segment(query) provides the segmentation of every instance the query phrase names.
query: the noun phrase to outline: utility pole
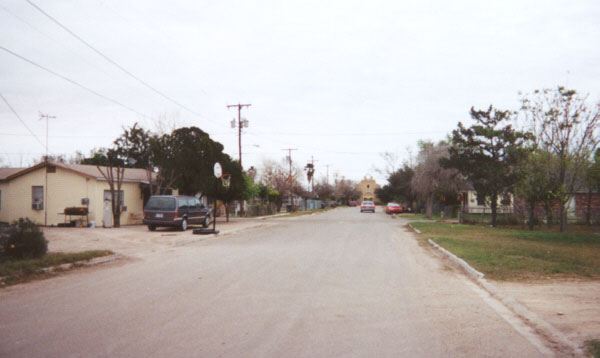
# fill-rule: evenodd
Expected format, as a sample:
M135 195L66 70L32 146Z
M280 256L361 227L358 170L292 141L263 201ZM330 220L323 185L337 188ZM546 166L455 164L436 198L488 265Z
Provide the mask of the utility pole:
M57 117L44 114L43 115L40 111L39 115L41 120L46 120L46 151L44 160L46 165L45 166L45 174L44 197L44 214L45 218L44 219L44 226L47 226L48 200L48 154L49 156L48 150L49 146L48 145L48 119L54 119Z
M326 169L326 182L329 186L329 167L332 165L328 164L327 164L325 165Z
M284 151L288 151L289 172L288 178L289 184L289 189L288 187L289 193L290 205L293 210L293 202L291 186L292 182L292 161L291 152L297 150L297 149L288 148L286 149L281 149Z
M314 177L315 167L314 162L315 164L314 156L311 156L311 162L310 162L306 165L305 170L307 170L308 177L309 181L309 183L311 186L311 193L314 193Z
M243 171L242 160L242 128L244 127L248 127L249 122L244 119L242 122L241 115L241 109L244 107L248 107L252 105L250 104L239 104L235 105L227 105L227 108L237 107L238 109L238 119L237 123L238 131L238 135L239 157L239 161L240 165L241 166ZM231 123L232 128L235 128L235 118Z

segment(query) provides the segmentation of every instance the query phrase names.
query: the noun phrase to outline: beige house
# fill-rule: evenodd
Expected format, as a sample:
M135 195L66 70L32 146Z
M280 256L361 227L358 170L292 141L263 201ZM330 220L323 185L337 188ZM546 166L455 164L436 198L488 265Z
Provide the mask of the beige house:
M108 184L97 167L93 165L68 164L51 162L47 163L43 162L29 168L0 168L0 222L11 222L20 218L28 218L40 225L52 226L74 220L81 224L86 218L81 216L64 216L65 208L72 207L86 207L89 213L87 219L99 226L113 220L106 215L112 215L110 209L111 192ZM121 225L127 225L141 223L143 208L143 186L148 183L146 171L142 169L125 169L122 187L122 199L123 211L121 215ZM101 167L105 173L106 167Z
M381 204L381 201L376 196L374 191L380 187L376 182L372 176L365 176L362 181L358 185L358 190L360 190L362 194L359 200L362 201L368 200L369 201L373 201L377 204Z
M464 183L459 190L459 199L461 202L461 211L465 213L474 214L491 214L491 207L489 201L484 198L478 196L472 184L468 183ZM497 199L497 214L513 214L513 207L514 199L513 194L509 193L503 196L502 196Z

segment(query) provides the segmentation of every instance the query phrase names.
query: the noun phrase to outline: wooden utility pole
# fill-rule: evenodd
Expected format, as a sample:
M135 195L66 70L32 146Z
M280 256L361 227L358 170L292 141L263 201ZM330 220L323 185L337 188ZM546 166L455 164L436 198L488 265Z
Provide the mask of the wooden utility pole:
M241 140L242 136L242 128L244 127L248 127L248 121L246 120L245 119L242 123L241 116L241 109L244 107L248 107L252 105L250 104L239 104L235 105L227 105L227 108L237 107L238 109L238 121L237 125L238 129L238 135L239 157L239 162L242 169L243 171L242 160L242 144ZM232 122L232 127L234 127L234 122Z
M298 149L286 148L288 149L283 149L281 150L288 151L289 173L288 178L289 186L288 191L289 189L289 196L291 208L293 209L293 202L291 186L292 182L292 161L291 152L296 150Z
M40 112L39 117L40 115L40 120L46 120L46 143L45 147L46 151L44 159L45 165L45 174L44 197L44 226L47 226L48 208L48 157L49 153L48 148L49 148L48 143L48 120L56 118L55 116L51 116Z

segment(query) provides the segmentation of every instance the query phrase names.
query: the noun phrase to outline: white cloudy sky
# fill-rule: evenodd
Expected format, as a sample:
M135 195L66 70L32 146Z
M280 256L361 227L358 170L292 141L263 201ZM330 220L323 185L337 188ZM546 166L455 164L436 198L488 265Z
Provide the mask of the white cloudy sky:
M0 99L0 165L18 166L30 164L44 153L45 122L38 119L40 111L57 117L49 122L49 152L69 154L109 145L126 127L138 122L153 130L156 118L167 118L181 126L198 126L225 145L226 151L237 159L237 132L228 125L237 112L226 108L226 104L252 103L242 114L251 122L243 137L243 167L260 166L265 158L280 159L285 155L284 148L296 148L292 159L303 166L313 155L317 163L317 176L324 175L327 163L332 173L356 180L384 165L379 153L390 150L405 160L419 139L439 140L456 127L457 122L471 123L468 113L470 107L518 108L518 92L564 84L590 95L590 102L600 101L600 3L596 0L494 1L238 1L174 0L166 1L78 0L50 1L30 0L82 39L144 81L184 106L178 106L140 84L84 45L25 0L0 0L0 93L39 138L39 142ZM119 106L21 60L7 50L19 55L124 105Z

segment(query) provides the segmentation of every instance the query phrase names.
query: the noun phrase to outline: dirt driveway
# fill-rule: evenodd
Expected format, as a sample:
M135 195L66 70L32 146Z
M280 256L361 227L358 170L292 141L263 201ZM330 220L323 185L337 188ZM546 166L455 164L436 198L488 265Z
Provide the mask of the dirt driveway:
M529 282L525 283L493 282L506 295L515 299L558 330L571 341L581 346L584 341L594 339L600 339L600 282L594 281L572 280L548 280L548 282Z
M192 228L184 232L169 228L158 228L155 232L150 232L145 225L132 225L119 228L69 228L49 227L43 229L45 236L49 243L48 247L50 252L79 252L89 250L111 250L116 253L132 257L139 257L174 246L178 246L188 243L210 239L216 235L194 235ZM230 218L230 222L226 222L219 217L216 228L220 231L219 237L259 226L274 225L269 221L254 218L250 219L242 218Z

